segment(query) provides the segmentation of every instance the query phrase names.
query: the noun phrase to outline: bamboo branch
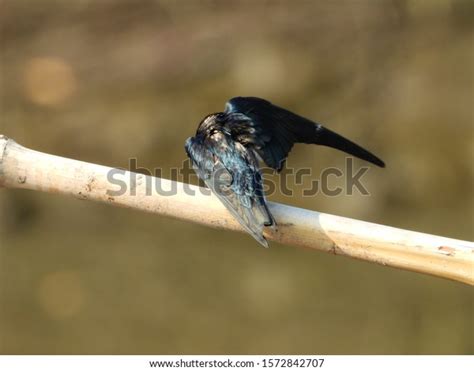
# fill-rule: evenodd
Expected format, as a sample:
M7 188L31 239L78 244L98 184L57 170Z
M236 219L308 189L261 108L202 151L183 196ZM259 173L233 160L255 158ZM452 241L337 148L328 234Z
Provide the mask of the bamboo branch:
M114 195L109 191L117 191L117 185L110 181L110 172L115 169L107 167L51 155L28 149L0 134L0 186L72 195L80 199L100 201L115 205L173 217L213 227L237 231L242 231L240 225L228 212L216 197L198 187L168 180L123 171L113 177L123 181L129 191L121 195ZM325 251L337 255L343 255L387 266L429 274L474 285L474 243L399 229L331 215L270 202L270 208L279 225L278 232L268 231L267 238L273 241ZM153 191L158 181L162 189L169 190L175 187L177 191L172 195L166 195Z

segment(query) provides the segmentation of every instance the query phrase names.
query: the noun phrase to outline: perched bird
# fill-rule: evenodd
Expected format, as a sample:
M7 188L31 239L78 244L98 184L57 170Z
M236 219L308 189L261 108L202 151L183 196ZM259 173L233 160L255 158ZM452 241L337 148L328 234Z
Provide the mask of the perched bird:
M263 160L268 166L280 172L292 147L296 143L318 144L338 149L384 168L384 162L371 153L345 138L318 124L260 98L252 97L236 97L229 100L226 104L224 112L214 113L205 117L199 125L195 136L186 140L185 149L197 174L241 224L245 230L264 246L269 247L263 235L264 226L276 228L276 223L266 204L259 167L259 160Z

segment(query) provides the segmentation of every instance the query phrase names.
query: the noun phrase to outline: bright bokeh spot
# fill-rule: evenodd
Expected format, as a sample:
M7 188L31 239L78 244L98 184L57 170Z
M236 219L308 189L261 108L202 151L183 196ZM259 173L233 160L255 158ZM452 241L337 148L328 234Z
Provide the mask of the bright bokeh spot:
M53 57L43 57L41 58L32 58L26 64L23 73L23 90L26 97L35 104L47 106L54 106L63 102L73 94L77 87L77 83L72 66L62 59Z

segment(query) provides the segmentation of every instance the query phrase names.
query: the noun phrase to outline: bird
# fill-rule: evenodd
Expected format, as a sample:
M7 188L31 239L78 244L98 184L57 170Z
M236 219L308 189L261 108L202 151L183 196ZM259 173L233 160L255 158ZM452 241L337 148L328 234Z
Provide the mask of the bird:
M263 234L264 228L270 227L277 231L277 224L268 207L263 189L263 183L259 163L263 161L268 166L278 172L282 170L288 155L295 143L316 144L331 147L340 150L381 167L385 167L384 162L375 155L349 140L319 124L276 105L264 99L255 97L234 97L227 102L224 111L207 115L199 124L195 136L187 139L185 143L185 150L197 175L218 198L249 234L265 247L268 247L268 242Z

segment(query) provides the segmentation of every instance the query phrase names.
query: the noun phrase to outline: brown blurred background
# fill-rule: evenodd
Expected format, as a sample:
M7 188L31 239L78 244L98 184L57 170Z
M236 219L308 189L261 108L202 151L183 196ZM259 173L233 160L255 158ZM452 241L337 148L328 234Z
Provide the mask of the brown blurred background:
M372 196L300 197L302 186L293 185L297 197L274 196L270 199L314 210L473 241L473 69L474 1L180 1L4 0L0 1L1 53L1 101L0 132L33 149L110 166L128 167L128 158L137 157L140 166L169 168L180 166L185 157L183 144L205 114L222 110L226 99L238 95L258 95L323 123L379 154L389 166L384 170L372 168L364 179ZM0 353L110 353L114 354L207 353L350 353L473 353L473 291L467 285L276 244L266 251L247 235L215 230L175 220L49 194L0 189ZM345 156L333 150L300 145L294 148L288 164L295 167L310 166L316 174L328 166L343 166Z

